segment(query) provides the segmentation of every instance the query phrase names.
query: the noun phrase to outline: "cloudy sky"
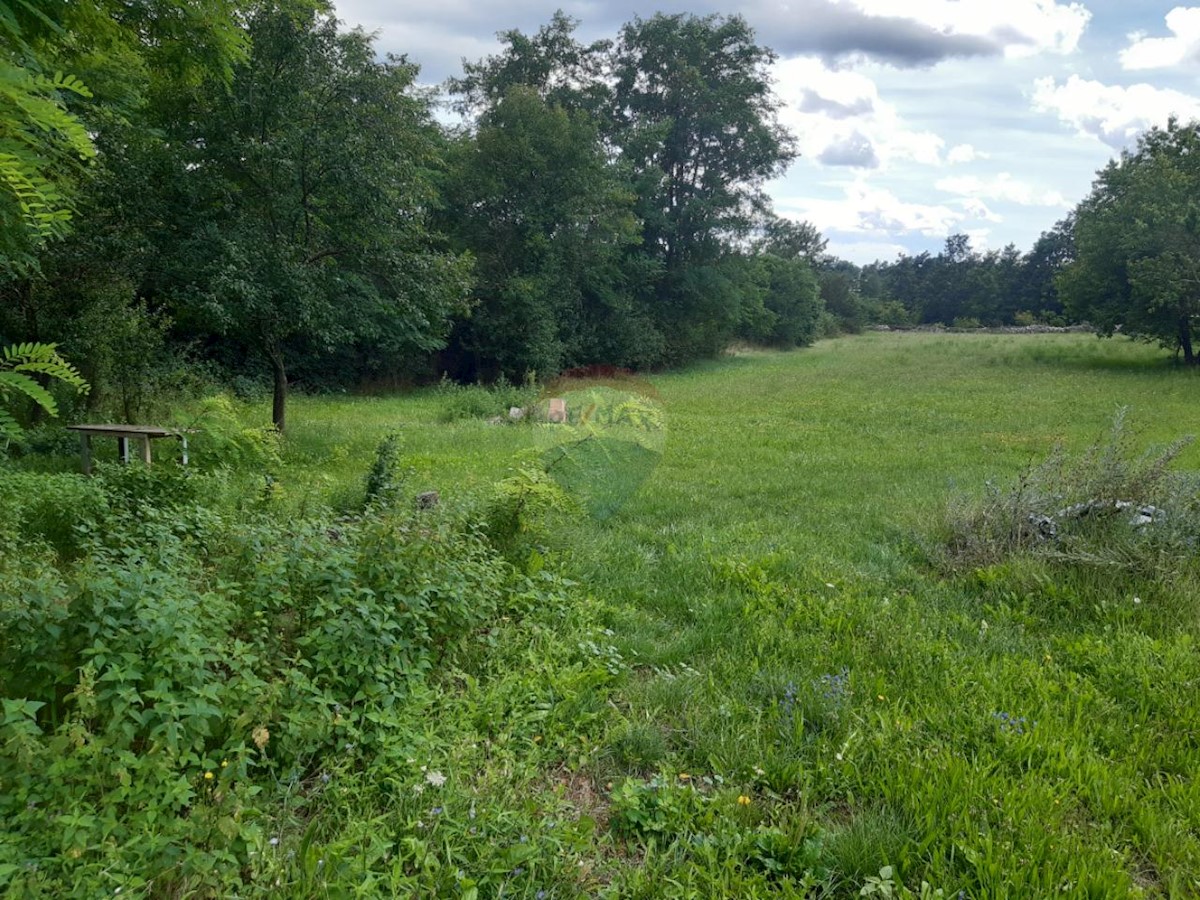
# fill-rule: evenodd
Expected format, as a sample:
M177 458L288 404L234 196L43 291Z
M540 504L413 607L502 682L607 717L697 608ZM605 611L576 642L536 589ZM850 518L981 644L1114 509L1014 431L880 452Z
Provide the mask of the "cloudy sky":
M405 0L336 0L340 18L379 32L379 49L404 54L422 65L422 81L437 82L460 71L462 58L476 59L497 51L496 32L512 28L533 32L560 7L580 21L580 38L614 37L623 21L657 12L741 13L779 55L775 75L784 121L797 136L802 156L770 189L780 213L816 223L838 255L859 262L940 247L948 233L967 232L976 248L999 248L1010 242L1025 250L1087 193L1096 170L1151 125L1165 123L1169 115L1200 118L1200 10L1147 0L793 0L665 0L658 6L643 6L611 0L507 0L446 0L416 3Z

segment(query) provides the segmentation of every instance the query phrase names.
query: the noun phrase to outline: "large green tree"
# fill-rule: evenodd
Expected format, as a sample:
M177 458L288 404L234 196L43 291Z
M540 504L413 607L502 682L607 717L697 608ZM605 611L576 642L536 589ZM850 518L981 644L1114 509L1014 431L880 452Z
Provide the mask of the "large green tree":
M80 191L85 186L100 144L115 126L128 126L159 90L168 85L197 86L227 77L245 53L244 31L239 25L238 0L0 0L0 274L21 278L37 271L37 254L50 239L65 235Z
M591 362L629 362L637 341L610 341L636 325L636 310L630 307L629 271L623 264L627 248L639 240L638 224L632 212L633 197L604 153L595 125L587 114L543 99L534 87L514 86L480 118L477 132L461 144L446 192L447 228L476 259L475 309L460 329L459 340L476 362L474 375L495 375L499 371L518 379L528 370L551 376L565 366Z
M1074 215L1070 214L1039 236L1032 249L1024 256L1019 292L1023 309L1037 314L1043 318L1057 319L1064 312L1056 281L1059 273L1073 261L1075 252L1074 233Z
M614 140L634 174L645 252L662 271L653 297L655 314L672 343L671 359L678 360L719 349L740 319L740 265L721 269L737 240L745 236L768 205L762 188L766 180L781 173L794 154L790 137L778 122L768 72L774 53L756 43L753 31L742 17L659 15L646 19L638 18L623 27L614 52L615 104L613 118Z
M342 32L330 10L302 2L263 3L249 18L250 58L234 70L232 87L170 123L176 140L190 151L174 159L171 179L181 187L167 224L157 235L163 273L156 291L172 299L179 323L243 343L268 363L274 384L273 422L284 429L289 365L300 354L310 358L362 344L386 359L436 349L444 341L449 315L464 298L469 270L464 259L439 249L426 224L433 196L430 169L438 163L441 139L431 121L428 100L412 86L417 68L400 58L378 59L371 38L359 30Z
M513 87L530 89L549 105L562 107L574 112L585 112L598 121L607 117L611 102L611 91L606 75L612 42L604 40L584 44L574 37L579 22L558 9L549 23L530 36L514 28L498 35L503 46L502 51L475 62L464 61L463 77L450 79L447 86L455 101L454 106L464 115L479 118L496 108Z
M809 345L816 339L820 314L824 308L816 268L824 259L827 242L811 223L772 216L767 217L759 235L751 244L752 273L759 290L757 304L753 293L747 294L742 315L742 337L785 348Z
M1165 128L1154 128L1140 137L1135 151L1126 151L1099 173L1090 195L1076 208L1074 230L1075 258L1060 274L1057 284L1066 309L1072 316L1089 321L1105 336L1118 332L1160 342L1163 346L1181 351L1187 365L1200 363L1194 345L1194 333L1200 313L1200 123L1182 124L1172 119Z

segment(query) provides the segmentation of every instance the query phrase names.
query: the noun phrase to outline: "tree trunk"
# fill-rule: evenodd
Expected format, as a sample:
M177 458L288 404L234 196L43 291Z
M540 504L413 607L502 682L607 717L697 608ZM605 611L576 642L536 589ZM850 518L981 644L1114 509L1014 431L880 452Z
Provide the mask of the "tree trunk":
M283 433L285 429L287 391L288 387L287 376L282 353L276 350L269 353L269 357L273 372L273 396L272 417L274 426L278 432Z
M1190 324L1189 317L1185 315L1180 318L1179 323L1179 340L1184 356L1184 361L1186 365L1197 365L1197 359L1193 347L1190 331Z

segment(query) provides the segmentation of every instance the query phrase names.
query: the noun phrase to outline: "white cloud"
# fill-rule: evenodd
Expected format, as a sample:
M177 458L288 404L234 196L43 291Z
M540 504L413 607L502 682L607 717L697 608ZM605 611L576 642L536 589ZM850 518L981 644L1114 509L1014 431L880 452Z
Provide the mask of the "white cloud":
M986 251L989 246L989 240L991 233L991 229L987 228L977 228L973 229L967 229L963 232L968 236L972 249L978 251Z
M1057 207L1068 208L1071 204L1059 191L1038 189L1027 183L1016 179L1008 171L986 178L970 175L945 177L936 182L935 187L943 192L977 198L1014 203L1022 206Z
M899 162L911 161L927 165L940 165L944 139L931 132L912 129L901 118L894 105L882 100L874 81L861 73L844 69L831 68L816 57L795 57L777 62L775 68L776 89L783 102L781 119L797 137L801 154L804 158L829 160L838 157L837 150L850 145L871 147L871 162L883 171Z
M1200 98L1177 91L1141 83L1126 87L1110 85L1073 75L1061 85L1052 77L1038 79L1035 84L1032 102L1035 111L1056 113L1061 121L1074 127L1082 134L1090 135L1117 149L1127 146L1137 135L1153 126L1163 126L1171 116L1187 119L1200 117Z
M889 189L870 185L862 177L843 186L844 197L835 199L822 199L800 196L776 198L781 211L813 223L819 230L884 238L904 234L915 234L938 238L948 236L969 214L945 205L908 202L901 199Z
M990 155L978 150L971 144L966 143L956 145L949 150L946 156L946 161L951 164L959 164L968 163L978 159L987 159Z
M840 240L835 237L830 237L827 247L827 252L841 259L845 259L860 265L865 265L879 260L892 259L909 252L908 248L899 243L883 241L857 240Z
M1148 37L1144 31L1130 35L1130 46L1120 52L1120 61L1125 70L1140 70L1166 68L1200 59L1200 8L1175 7L1166 15L1165 20L1167 27L1171 33L1171 37Z
M1003 221L1003 217L995 213L989 208L985 202L977 198L967 197L960 201L962 208L971 218L998 223Z

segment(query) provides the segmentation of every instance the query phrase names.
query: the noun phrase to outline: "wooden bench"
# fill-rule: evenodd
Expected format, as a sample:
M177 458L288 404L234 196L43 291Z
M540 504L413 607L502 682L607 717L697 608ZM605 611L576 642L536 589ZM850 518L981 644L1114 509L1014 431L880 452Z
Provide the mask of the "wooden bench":
M106 424L67 425L69 429L80 433L83 470L84 474L90 474L92 467L91 440L93 436L116 437L118 444L118 454L121 462L127 464L130 460L130 440L139 440L141 444L141 458L148 467L152 463L151 440L170 437L181 441L182 463L187 466L188 460L187 435L189 430L166 428L154 426Z

